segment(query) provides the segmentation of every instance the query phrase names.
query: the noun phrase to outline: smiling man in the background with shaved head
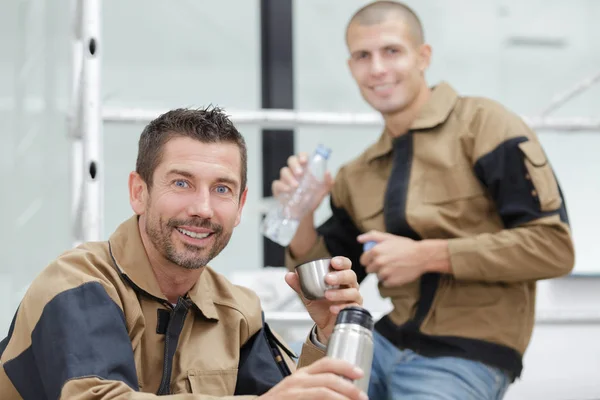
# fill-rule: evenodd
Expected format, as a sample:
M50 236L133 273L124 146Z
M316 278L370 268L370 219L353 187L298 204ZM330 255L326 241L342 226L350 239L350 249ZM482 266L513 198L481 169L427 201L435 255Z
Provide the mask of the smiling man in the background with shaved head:
M361 8L351 18L346 31L350 71L364 100L382 115L386 127L376 143L340 169L330 187L332 217L316 229L314 225L314 212L329 191L324 189L287 249L287 264L290 268L307 260L336 254L349 257L360 281L369 273L377 274L381 296L391 299L394 309L376 324L374 360L369 392L371 400L414 399L494 400L502 398L510 383L522 373L522 358L530 339L534 323L536 281L568 274L574 266L574 252L564 200L553 172L535 133L516 115L490 99L461 96L445 81L431 87L425 77L433 54L418 16L406 5L392 1L378 1ZM294 188L306 163L306 154L292 157L272 186L275 197Z

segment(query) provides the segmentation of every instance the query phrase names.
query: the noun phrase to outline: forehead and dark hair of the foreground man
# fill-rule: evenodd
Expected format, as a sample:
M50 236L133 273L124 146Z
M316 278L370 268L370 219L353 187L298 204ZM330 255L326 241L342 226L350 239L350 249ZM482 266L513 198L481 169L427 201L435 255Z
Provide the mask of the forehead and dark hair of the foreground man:
M367 26L379 24L393 17L398 18L406 23L413 40L417 46L421 45L425 42L422 24L419 18L411 8L402 3L394 1L378 1L368 4L354 13L347 26L346 33L353 24L365 25Z
M238 146L241 159L241 189L239 193L243 193L247 183L247 147L243 137L233 124L227 115L220 108L210 106L206 108L192 109L181 108L169 111L161 115L149 123L142 132L139 142L136 171L146 183L149 189L152 187L154 172L161 161L165 144L170 140L179 137L187 137L205 143L231 143Z

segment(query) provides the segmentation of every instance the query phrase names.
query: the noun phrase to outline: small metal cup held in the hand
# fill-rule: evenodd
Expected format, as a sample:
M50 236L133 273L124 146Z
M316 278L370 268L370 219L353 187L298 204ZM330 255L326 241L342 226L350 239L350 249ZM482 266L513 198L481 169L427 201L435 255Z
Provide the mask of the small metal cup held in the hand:
M317 300L325 298L325 291L331 289L338 289L339 285L330 285L325 282L325 278L328 273L333 270L330 265L331 261L330 257L325 259L320 259L304 263L295 267L295 270L299 278L302 293L305 298L309 300Z

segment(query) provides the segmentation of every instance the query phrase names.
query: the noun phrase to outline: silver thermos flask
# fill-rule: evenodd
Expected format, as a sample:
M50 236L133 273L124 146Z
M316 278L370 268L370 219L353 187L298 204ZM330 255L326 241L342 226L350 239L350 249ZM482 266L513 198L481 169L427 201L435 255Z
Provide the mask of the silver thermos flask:
M362 369L365 374L362 378L353 382L364 392L367 394L370 377L371 368L373 357L373 319L369 311L361 307L352 306L343 309L338 315L336 321L333 332L329 340L327 348L327 356L332 358L344 360Z

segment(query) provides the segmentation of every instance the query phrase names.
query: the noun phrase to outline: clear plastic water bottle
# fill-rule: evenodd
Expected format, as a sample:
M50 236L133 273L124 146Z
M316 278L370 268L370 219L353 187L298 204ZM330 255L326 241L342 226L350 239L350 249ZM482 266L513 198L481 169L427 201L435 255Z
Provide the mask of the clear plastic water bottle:
M295 234L300 222L309 210L310 205L316 192L320 190L324 182L327 169L327 163L331 150L319 144L309 161L305 171L299 182L299 184L295 191L289 194L284 194L284 198L279 198L278 206L270 210L263 221L261 229L263 235L282 246L288 246Z

